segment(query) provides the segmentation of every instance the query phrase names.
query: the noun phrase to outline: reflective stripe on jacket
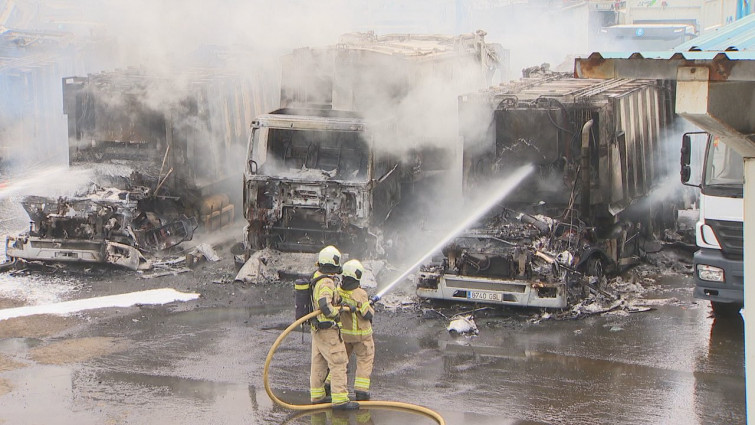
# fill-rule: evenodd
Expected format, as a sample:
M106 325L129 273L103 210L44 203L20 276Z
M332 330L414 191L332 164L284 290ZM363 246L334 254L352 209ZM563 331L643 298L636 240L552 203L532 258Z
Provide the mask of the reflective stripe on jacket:
M358 306L357 311L352 313L346 310L341 311L341 331L345 341L350 338L353 341L358 341L373 334L371 322L363 317L369 312L371 316L374 315L374 308L370 305L367 293L361 288L357 288L351 291L344 290L338 286L338 292L343 302L351 306Z
M318 279L313 288L313 308L316 310L321 308L321 304L320 300L323 298L330 309L330 315L327 315L328 312L323 312L315 317L317 322L332 322L336 323L338 318L337 307L340 303L340 297L336 289L335 276L327 276ZM318 271L313 275L313 280L323 275Z

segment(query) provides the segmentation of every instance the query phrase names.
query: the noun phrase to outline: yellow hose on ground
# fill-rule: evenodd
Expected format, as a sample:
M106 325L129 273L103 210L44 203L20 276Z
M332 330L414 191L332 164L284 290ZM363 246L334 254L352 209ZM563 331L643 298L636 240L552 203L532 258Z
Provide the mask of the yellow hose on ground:
M269 367L275 352L287 335L304 322L319 315L321 310L317 310L294 322L280 334L270 349L265 362L263 376L265 390L272 401L281 406L289 409L302 411L309 410L321 410L330 406L326 404L319 404L297 405L288 403L278 398L273 392L269 383ZM403 409L417 412L435 420L440 425L445 425L445 421L437 412L425 407L408 403L389 401L374 401L359 401L360 407L382 407Z

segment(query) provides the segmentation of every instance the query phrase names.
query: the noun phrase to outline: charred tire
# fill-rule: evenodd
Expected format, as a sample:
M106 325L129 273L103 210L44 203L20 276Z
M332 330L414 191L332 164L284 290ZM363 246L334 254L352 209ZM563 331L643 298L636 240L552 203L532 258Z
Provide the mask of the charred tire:
M605 277L605 265L603 259L598 255L594 255L588 259L585 265L585 273L589 276L594 276L600 278Z
M742 309L743 305L739 303L727 303L717 302L711 301L711 307L714 315L718 317L733 317L739 315L739 311Z

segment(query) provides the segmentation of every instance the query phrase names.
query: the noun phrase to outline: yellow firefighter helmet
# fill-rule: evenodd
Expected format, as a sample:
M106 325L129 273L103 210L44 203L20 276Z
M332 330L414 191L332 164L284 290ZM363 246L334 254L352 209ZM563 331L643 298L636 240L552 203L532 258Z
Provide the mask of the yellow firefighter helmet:
M358 281L361 280L365 270L363 266L360 261L355 259L347 261L343 266L342 276L352 278Z
M339 273L341 264L340 262L341 258L341 254L339 250L332 245L324 248L319 252L318 257L317 266L324 272L335 273Z

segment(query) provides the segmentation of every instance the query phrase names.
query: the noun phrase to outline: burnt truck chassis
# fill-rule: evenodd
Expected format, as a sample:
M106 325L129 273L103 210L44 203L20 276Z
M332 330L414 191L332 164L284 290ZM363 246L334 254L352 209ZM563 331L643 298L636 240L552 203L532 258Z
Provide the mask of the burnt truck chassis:
M6 256L11 262L15 260L72 263L97 263L114 265L134 270L143 270L151 268L151 263L145 255L153 255L191 239L197 227L196 219L174 214L159 215L144 205L152 207L163 202L173 203L169 200L159 200L146 196L147 188L130 191L117 189L100 190L85 196L52 199L38 196L28 196L21 202L31 220L29 230L20 235L6 237Z
M592 285L595 290L602 275L618 270L619 265L608 258L593 229L577 218L566 221L557 220L541 214L534 215L503 208L499 213L489 216L483 225L458 236L442 250L442 258L421 267L416 279L418 295L423 298L546 308L563 308L586 295ZM636 243L638 239L631 237L625 239L629 244Z
M266 247L288 252L317 252L323 245L336 244L344 249L353 249L364 255L380 252L382 239L380 226L400 199L401 187L409 177L397 159L373 152L371 137L363 120L353 112L328 110L284 108L259 117L253 122L249 156L244 183L244 212L248 223L244 231L247 254Z
M642 241L655 238L674 225L675 200L649 196L670 171L664 168L668 151L661 145L667 125L673 120L673 88L648 80L590 80L547 74L460 97L460 122L479 123L479 116L490 116L492 126L473 125L459 127L464 144L464 186L467 190L505 175L506 171L533 162L536 171L526 178L505 200L508 213L495 213L445 249L441 260L425 266L417 277L417 294L425 298L537 307L565 308L600 276L607 272L616 272L637 262L643 253Z
M326 185L303 181L271 181L264 179L258 180L260 184L256 206L249 209L247 233L249 245L257 249L268 247L287 252L315 252L325 245L334 243L340 246L356 246L378 236L369 231L364 221L360 219L357 211L357 198L361 206L359 210L368 209L369 185L357 185L333 180ZM370 246L374 246L378 243L374 239ZM280 194L279 198L268 194ZM254 176L248 183L254 181Z

